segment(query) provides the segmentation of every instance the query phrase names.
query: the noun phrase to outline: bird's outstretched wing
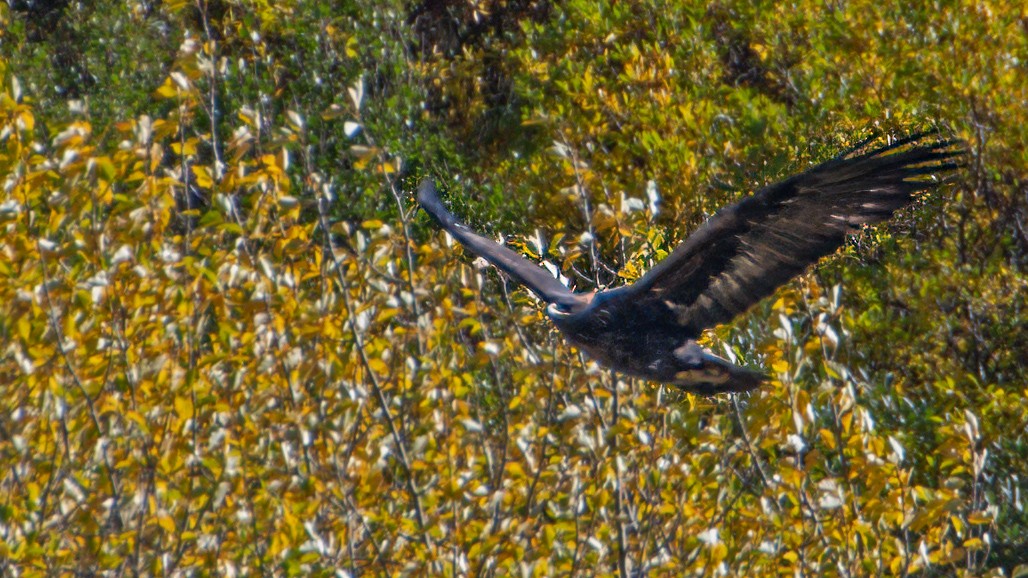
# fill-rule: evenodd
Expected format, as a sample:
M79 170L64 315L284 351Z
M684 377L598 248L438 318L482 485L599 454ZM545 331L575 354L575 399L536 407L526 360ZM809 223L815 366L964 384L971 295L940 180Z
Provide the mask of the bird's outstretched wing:
M459 222L442 204L432 180L426 178L419 187L417 198L419 203L436 221L468 250L489 262L528 288L546 302L572 307L582 303L584 297L576 295L544 269L504 246L473 232L465 225Z
M723 208L623 294L628 300L661 302L671 310L677 324L694 333L731 320L819 259L837 249L860 225L881 222L912 201L916 193L940 184L930 176L957 169L963 152L956 141L939 140L924 144L925 134L918 134L862 154L846 154L763 189L737 203Z

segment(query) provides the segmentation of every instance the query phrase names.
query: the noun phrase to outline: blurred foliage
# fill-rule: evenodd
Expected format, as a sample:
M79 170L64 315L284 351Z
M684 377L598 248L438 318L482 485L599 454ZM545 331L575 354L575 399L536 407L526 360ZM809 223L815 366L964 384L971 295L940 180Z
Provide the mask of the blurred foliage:
M1028 11L1003 3L807 2L694 4L653 0L474 0L73 2L20 0L0 4L0 568L4 575L708 575L1023 575L1028 569L1028 408L1028 82ZM438 178L456 212L534 258L556 263L579 289L616 285L635 279L720 206L876 134L880 140L937 125L969 143L968 165L954 181L888 225L860 233L843 251L708 339L716 351L765 368L775 379L753 395L707 399L608 373L567 345L548 324L534 298L469 258L414 207L411 190L424 174Z

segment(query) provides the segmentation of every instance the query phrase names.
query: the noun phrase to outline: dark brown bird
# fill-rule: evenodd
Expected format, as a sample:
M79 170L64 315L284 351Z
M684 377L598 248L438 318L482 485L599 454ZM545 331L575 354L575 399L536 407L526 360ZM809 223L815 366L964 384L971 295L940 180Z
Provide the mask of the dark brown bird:
M471 252L487 260L547 302L546 313L569 340L599 362L619 372L657 382L669 383L691 392L708 395L752 390L767 378L762 373L733 364L700 347L695 341L703 330L730 321L827 254L833 252L861 225L882 222L913 201L915 194L944 182L935 177L958 168L963 152L956 140L924 141L931 133L914 135L865 153L850 151L806 171L769 186L717 212L668 256L632 285L580 294L571 291L544 269L511 250L470 230L445 209L430 178L419 186L418 202L435 220Z

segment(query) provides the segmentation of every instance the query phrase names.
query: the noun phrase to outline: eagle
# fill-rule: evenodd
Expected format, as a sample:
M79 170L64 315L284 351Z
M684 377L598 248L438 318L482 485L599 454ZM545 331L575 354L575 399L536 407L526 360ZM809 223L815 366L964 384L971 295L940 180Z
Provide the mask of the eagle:
M913 201L917 193L933 188L948 179L940 178L962 165L960 141L937 138L937 131L912 135L868 151L867 141L801 173L765 187L714 214L669 255L632 284L599 291L573 292L545 269L508 248L472 231L445 208L430 177L420 184L416 200L435 221L470 252L486 260L548 303L544 312L569 341L599 363L625 375L670 384L699 395L746 392L768 380L764 373L735 365L697 344L703 330L727 323L840 246L862 226L882 222Z

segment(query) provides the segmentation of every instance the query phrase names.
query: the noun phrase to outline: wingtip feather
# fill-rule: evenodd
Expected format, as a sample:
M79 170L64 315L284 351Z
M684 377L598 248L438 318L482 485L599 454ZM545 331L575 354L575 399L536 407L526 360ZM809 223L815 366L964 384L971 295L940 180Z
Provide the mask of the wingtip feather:
M424 205L438 200L438 194L435 186L434 181L431 177L426 177L420 182L417 192L417 200L419 204Z

